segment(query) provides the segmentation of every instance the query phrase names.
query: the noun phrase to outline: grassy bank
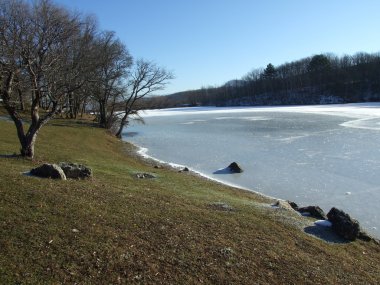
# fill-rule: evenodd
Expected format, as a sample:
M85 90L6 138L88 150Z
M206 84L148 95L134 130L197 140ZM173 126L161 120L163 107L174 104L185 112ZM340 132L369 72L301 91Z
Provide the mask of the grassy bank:
M254 194L236 190L186 173L180 173L164 168L158 170L128 154L130 146L115 139L101 129L90 127L86 122L57 120L42 129L39 135L36 147L36 161L30 161L7 156L19 150L14 125L0 120L0 284L236 284L377 284L380 279L380 246L360 241L349 243L331 244L304 233L292 224L272 213L265 199ZM21 174L44 162L54 162L69 161L83 163L93 168L94 179L85 181L57 181L26 176ZM224 202L234 207L237 211L221 211L208 205L214 202ZM156 179L137 179L132 175L137 172L148 172L157 175Z

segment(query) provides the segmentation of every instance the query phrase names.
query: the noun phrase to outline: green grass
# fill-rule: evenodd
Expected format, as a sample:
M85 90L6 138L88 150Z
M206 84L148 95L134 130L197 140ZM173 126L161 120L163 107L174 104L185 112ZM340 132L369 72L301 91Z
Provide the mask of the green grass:
M5 156L19 151L14 125L0 120L0 247L0 284L219 284L377 284L380 279L380 247L373 242L367 243L360 241L344 244L330 244L310 236L279 220L254 205L266 200L262 197L205 180L190 174L176 172L169 169L156 169L130 155L131 147L107 134L104 130L90 126L84 121L54 120L52 124L44 127L38 135L36 147L36 159L32 161ZM85 181L57 181L26 176L21 174L44 162L54 162L67 161L84 163L93 169L94 179ZM210 208L208 203L222 201L236 208L236 212L224 212ZM132 175L137 172L148 172L157 174L157 179L136 180Z

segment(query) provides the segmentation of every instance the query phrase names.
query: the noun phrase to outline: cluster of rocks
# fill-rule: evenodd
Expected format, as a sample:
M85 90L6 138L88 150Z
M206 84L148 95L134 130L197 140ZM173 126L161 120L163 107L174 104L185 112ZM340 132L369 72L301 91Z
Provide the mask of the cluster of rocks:
M133 175L135 176L134 177L138 179L152 179L156 178L156 176L152 174L146 173L137 173Z
M68 179L84 179L92 177L92 170L88 167L84 165L75 163L65 162L61 162L58 164L50 164L46 163L42 165L31 170L29 174L39 177L57 179L65 180Z
M332 230L337 234L346 240L353 241L357 239L366 240L364 241L376 240L366 233L360 226L359 222L355 219L351 218L348 214L341 210L334 207L326 214L324 212L319 206L315 206L299 207L296 203L289 201L279 201L274 205L283 207L284 203L288 204L288 208L289 207L303 215L305 215L321 220L327 221L330 223L322 223L325 224L331 225Z

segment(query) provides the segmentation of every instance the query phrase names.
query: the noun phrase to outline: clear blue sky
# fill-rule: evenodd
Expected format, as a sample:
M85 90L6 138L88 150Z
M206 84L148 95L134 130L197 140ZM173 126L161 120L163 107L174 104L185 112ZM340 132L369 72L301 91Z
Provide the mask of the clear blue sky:
M220 85L231 79L238 79L254 68L264 67L269 63L276 65L320 53L332 52L338 55L351 54L361 51L372 53L380 51L380 1L376 0L243 0L63 0L55 1L71 9L98 16L100 30L113 30L126 45L134 58L146 58L174 72L176 77L163 93L170 93L208 86Z

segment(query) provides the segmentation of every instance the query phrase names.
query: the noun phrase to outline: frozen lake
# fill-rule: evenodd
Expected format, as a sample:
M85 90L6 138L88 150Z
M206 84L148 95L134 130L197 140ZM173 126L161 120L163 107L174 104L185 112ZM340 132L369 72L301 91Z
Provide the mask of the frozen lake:
M343 209L359 221L368 232L380 237L380 219L378 206L380 202L380 103L338 105L282 107L216 108L195 108L154 110L143 113L146 125L134 124L124 131L124 139L143 148L146 154L160 160L186 166L213 179L256 191L271 196L294 201L302 206L311 205L320 205L326 212L333 206ZM240 174L215 174L214 172L229 165L233 161L237 162L246 170Z

